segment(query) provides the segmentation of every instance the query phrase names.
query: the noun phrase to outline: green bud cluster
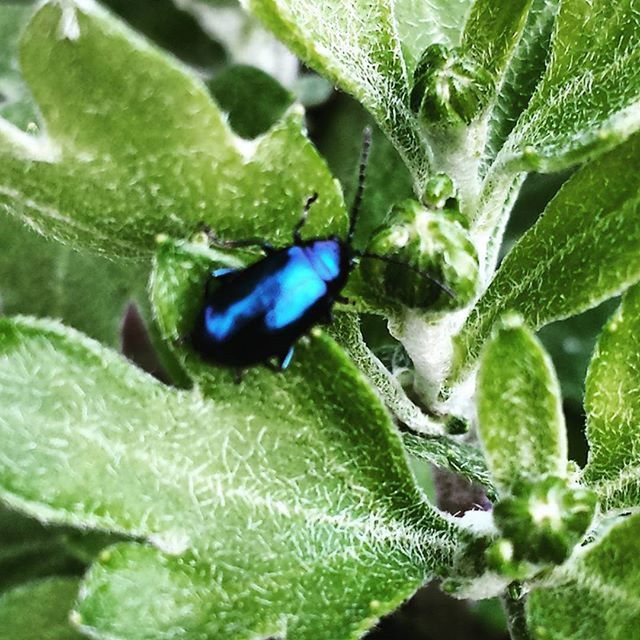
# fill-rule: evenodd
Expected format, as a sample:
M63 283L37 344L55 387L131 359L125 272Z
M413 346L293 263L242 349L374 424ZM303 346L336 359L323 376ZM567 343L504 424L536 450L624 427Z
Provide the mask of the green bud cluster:
M470 124L484 109L493 90L494 82L490 74L459 48L448 48L440 44L433 44L424 51L414 73L414 82L411 94L411 107L425 125L441 124L445 125L460 124Z
M494 520L501 536L487 552L490 566L499 573L519 580L531 573L531 565L536 566L562 563L584 536L593 518L596 506L596 496L590 489L569 486L566 479L550 476L535 485L523 484L516 488L513 494L498 502L494 508Z
M413 200L403 201L392 208L385 225L374 232L365 252L382 258L363 258L361 262L361 274L369 300L377 306L395 308L399 305L410 308L435 311L454 310L465 306L475 295L478 279L478 259L474 246L469 239L463 216L458 211L451 180L443 176L437 176L430 181L425 191L425 200L429 206L424 206Z

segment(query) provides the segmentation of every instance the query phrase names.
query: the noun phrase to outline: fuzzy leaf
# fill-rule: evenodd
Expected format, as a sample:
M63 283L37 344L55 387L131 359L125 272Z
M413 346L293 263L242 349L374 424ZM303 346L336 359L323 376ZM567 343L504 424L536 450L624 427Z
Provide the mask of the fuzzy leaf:
M52 578L46 580L31 582L6 593L0 597L0 640L51 640L80 640L84 637L77 631L73 629L69 620L69 614L77 594L79 583L78 579L64 578Z
M561 5L552 42L551 58L545 74L527 109L522 115L507 142L502 160L516 169L533 169L539 171L555 171L589 158L615 146L632 134L640 125L640 0L622 0L612 3L607 0L565 0Z
M298 106L255 145L240 144L202 84L182 66L160 53L96 6L92 0L84 0L79 4L44 3L29 24L22 43L22 68L46 123L47 138L28 136L0 121L0 205L61 239L114 254L148 253L158 232L189 235L206 221L221 237L265 236L276 242L289 241L291 227L297 222L305 198L317 191L321 197L311 212L308 233L342 232L346 223L339 187L301 130L301 112Z
M308 0L243 0L244 4L259 18L306 63L362 103L372 114L382 129L395 145L418 183L422 183L427 174L426 150L415 119L409 108L409 83L391 0L333 0L319 3Z
M527 20L528 14L532 4L532 0L505 0L501 2L494 0L476 0L472 5L469 17L465 25L462 41L466 54L491 75L497 86L501 84L502 75L519 40Z
M635 514L614 524L602 538L587 546L578 548L571 559L548 576L544 583L552 586L535 588L528 598L527 615L532 637L537 640L625 640L636 637L638 620L640 616L640 562L638 554L638 538L640 534L640 515Z
M636 285L625 294L621 307L606 326L598 341L596 351L590 364L586 383L585 404L587 415L587 432L590 448L588 464L584 472L584 480L598 492L604 509L621 509L639 507L640 500L640 286Z
M483 352L477 383L478 430L492 477L499 490L505 493L519 481L530 483L547 474L564 478L567 468L567 449L566 434L559 387L551 361L542 346L532 333L515 319L509 319L496 333Z
M454 526L435 511L414 486L400 442L388 416L348 359L325 337L300 346L298 356L284 377L263 369L251 370L239 386L228 372L203 365L192 356L185 368L198 374L199 388L188 392L167 388L100 345L51 321L1 319L0 353L0 480L3 498L38 517L58 522L125 533L151 541L157 549L129 543L106 555L84 583L79 611L83 623L99 638L171 638L182 628L185 638L219 637L254 638L278 634L285 626L292 638L337 638L353 637L412 593L436 567L453 562ZM184 256L164 271L162 282L177 285L198 277Z
M395 0L394 7L398 30L409 71L413 70L423 51L431 44L438 43L453 47L459 44L467 13L472 5L474 0L431 0L427 2L420 0Z
M526 107L544 71L551 38L552 30L559 6L559 0L533 0L523 29L521 38L512 54L504 74L504 78L489 120L484 162L486 166L494 160L519 117Z
M569 179L550 203L537 223L524 234L504 260L490 285L470 315L457 339L458 362L451 379L457 379L470 368L498 318L509 309L523 316L527 324L535 330L548 323L580 313L621 292L640 278L640 226L637 222L640 211L640 174L633 169L640 163L640 134L636 134L621 146L582 168Z
M76 252L58 243L42 239L18 221L0 212L0 312L7 314L22 313L61 318L73 326L106 343L114 345L118 344L121 319L126 303L133 299L144 306L147 271L145 265L129 262L122 264ZM32 2L0 4L0 92L8 101L0 106L0 114L24 128L29 121L35 121L35 106L18 71L18 36L33 10Z
M413 457L431 464L438 468L450 470L471 482L479 485L486 489L489 499L495 499L496 493L484 457L477 447L464 443L448 437L429 437L421 436L410 433L403 433L403 442L409 454Z

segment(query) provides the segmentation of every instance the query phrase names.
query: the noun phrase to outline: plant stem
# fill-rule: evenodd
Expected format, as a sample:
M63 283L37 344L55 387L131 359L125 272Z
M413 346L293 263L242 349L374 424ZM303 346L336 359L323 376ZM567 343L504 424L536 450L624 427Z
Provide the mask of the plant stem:
M527 624L525 610L525 598L522 594L519 583L513 583L509 588L507 592L502 599L504 609L507 616L508 629L512 640L533 640Z

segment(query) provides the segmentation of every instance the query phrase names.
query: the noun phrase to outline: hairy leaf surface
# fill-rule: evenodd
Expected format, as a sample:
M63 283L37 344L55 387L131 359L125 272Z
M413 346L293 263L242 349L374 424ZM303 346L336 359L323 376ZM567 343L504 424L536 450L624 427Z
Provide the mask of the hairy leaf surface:
M545 582L552 586L535 588L528 598L527 615L534 640L627 640L637 635L637 626L640 615L640 562L638 554L638 538L640 534L640 515L636 514L616 523L596 542L577 549L572 558L549 575Z
M590 448L588 464L584 472L584 478L599 494L604 509L621 509L638 507L640 503L640 287L636 285L625 294L621 307L605 327L598 341L596 351L590 364L586 382L585 407L587 414L587 432Z
M541 171L554 171L585 160L620 143L640 127L640 0L565 0L561 5L552 42L551 58L545 74L526 111L522 114L507 143L502 161L517 167Z
M458 362L452 378L459 377L474 361L497 319L506 311L513 310L523 316L527 324L535 330L548 323L580 313L621 292L640 278L640 226L637 221L640 210L640 173L628 169L640 165L640 134L636 134L624 144L576 172L563 186L534 226L524 234L504 260L490 285L471 313L457 339Z
M431 44L438 43L453 47L459 45L469 8L473 5L473 0L395 0L394 8L398 31L400 38L408 69L412 72L423 51Z
M521 37L508 62L495 104L490 116L485 153L484 164L488 165L497 155L520 115L526 107L544 71L550 44L552 31L560 0L533 0L527 15Z
M501 77L519 40L526 22L533 0L505 0L501 2L494 0L477 0L473 3L462 37L462 42L466 54L474 60L493 77L497 85L501 84Z
M301 132L301 108L295 107L271 130L254 144L243 143L237 138L199 80L192 73L148 44L89 0L77 4L45 2L28 25L22 44L21 67L46 122L46 136L30 136L0 120L0 207L27 220L36 227L63 240L114 254L150 253L155 235L162 232L185 236L207 223L222 237L263 236L277 242L286 242L307 197L316 191L321 195L310 216L308 232L325 233L344 230L345 218L339 186L330 175L325 164Z
M550 359L537 339L527 328L514 319L509 319L496 333L494 338L488 343L482 355L477 385L478 430L493 480L501 491L507 491L518 480L530 481L548 474L563 477L567 472L567 441L559 385Z
M445 436L435 437L427 437L403 432L403 442L409 454L418 459L429 463L439 468L450 470L464 478L485 488L490 499L495 498L496 494L489 471L481 451L476 447Z
M309 0L244 0L244 4L257 16L306 63L360 101L373 115L382 129L394 143L418 183L423 182L427 171L425 146L409 106L409 81L394 14L394 3L390 0L333 0L320 3Z
M286 634L296 638L348 638L357 636L382 614L394 608L429 576L434 567L453 563L454 525L430 507L413 483L402 446L385 411L352 364L330 340L317 337L301 348L286 377L263 369L251 370L238 385L229 372L204 365L193 355L185 355L184 366L199 384L192 392L169 389L94 342L51 321L0 319L0 482L5 500L43 519L130 534L150 541L156 548L129 543L104 554L84 584L79 611L82 624L100 638L172 638L180 628L188 639L230 634L241 639ZM159 313L168 308L190 310L212 254L174 254L170 251L155 284Z

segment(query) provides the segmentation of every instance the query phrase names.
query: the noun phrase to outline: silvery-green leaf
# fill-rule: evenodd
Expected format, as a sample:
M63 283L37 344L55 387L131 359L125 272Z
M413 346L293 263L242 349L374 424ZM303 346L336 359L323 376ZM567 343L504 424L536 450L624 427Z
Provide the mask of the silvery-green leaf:
M506 493L512 486L520 481L531 483L546 475L565 477L567 468L567 441L558 382L550 359L537 339L519 320L508 318L487 344L482 354L477 385L478 431L492 477L500 491Z
M638 552L638 538L640 534L640 515L636 514L616 522L596 541L575 551L573 557L550 574L541 586L535 588L528 596L527 617L531 635L536 640L627 640L636 636L640 614L640 562Z
M549 64L534 96L509 137L501 161L516 169L522 168L543 171L555 171L592 157L620 143L640 127L640 5L639 0L620 0L613 3L606 0L563 0L553 35Z
M550 44L552 31L560 0L533 0L519 41L504 73L504 78L490 116L487 135L487 143L484 154L484 165L490 164L497 155L520 115L526 107L544 71Z
M534 330L554 321L578 314L621 292L640 278L640 226L637 222L640 209L640 174L632 168L640 164L640 134L636 134L622 145L583 167L567 181L546 208L541 218L519 240L503 261L493 280L470 314L456 340L458 357L451 380L458 378L471 367L498 318L509 309L519 313Z
M156 234L163 232L186 237L206 223L222 237L264 236L278 242L287 242L307 196L317 191L320 196L310 215L309 233L344 230L345 219L340 190L322 160L301 131L301 109L294 106L278 124L252 146L238 140L200 82L192 73L140 38L89 0L78 3L47 2L40 6L22 38L21 68L41 111L47 132L37 136L25 134L0 119L0 207L24 218L48 235L113 254L139 254L151 251Z
M429 463L439 468L447 469L461 476L470 482L475 483L485 488L490 498L495 498L496 494L489 471L484 458L479 448L466 443L460 442L450 437L443 436L437 437L427 437L410 433L403 433L403 442L410 456Z
M466 18L473 1L469 0L431 0L426 2L422 0L395 0L394 8L398 31L409 71L413 70L423 51L431 44L440 43L449 46L459 45Z
M232 634L239 638L269 637L286 629L293 638L353 637L409 596L435 569L452 565L457 537L454 524L428 505L413 482L400 440L386 412L353 365L329 339L317 337L299 347L297 357L285 377L262 368L249 371L240 385L229 372L204 365L192 354L184 359L185 369L200 383L192 392L169 389L98 344L54 322L0 319L0 486L5 501L47 520L123 533L148 540L157 548L129 542L104 555L84 583L78 620L100 638L170 638L181 628L188 639ZM200 260L210 264L210 254L169 254L162 257L162 276L156 274L156 296L188 313L189 307L180 296L199 284Z
M594 488L599 495L604 509L616 509L637 508L640 503L640 286L636 285L625 294L620 308L605 327L599 338L594 356L590 364L586 382L585 407L587 414L587 435L590 447L588 464L584 472L584 481Z
M320 3L309 0L244 0L244 4L280 39L292 49L304 62L360 101L372 114L381 128L392 141L410 169L416 183L423 184L428 169L425 145L409 107L409 81L394 14L394 4L389 0L376 1L366 0L334 0Z

